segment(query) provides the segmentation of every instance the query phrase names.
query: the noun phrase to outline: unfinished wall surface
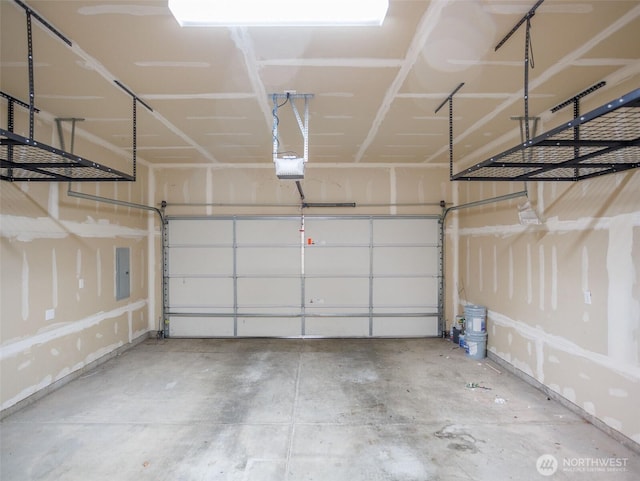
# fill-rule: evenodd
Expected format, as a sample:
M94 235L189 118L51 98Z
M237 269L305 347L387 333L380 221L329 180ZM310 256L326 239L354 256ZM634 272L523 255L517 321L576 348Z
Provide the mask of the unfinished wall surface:
M154 300L158 282L149 274L155 270L155 244L159 224L148 211L67 197L67 183L15 183L1 182L0 187L0 258L2 265L0 282L1 304L0 338L1 408L5 410L26 398L143 336L156 325ZM147 204L147 168L139 167L137 183L75 183L70 186L75 191L137 203ZM121 247L128 248L130 253L130 296L116 300L115 265L115 251Z
M300 182L307 202L356 203L356 208L313 208L304 210L304 214L347 215L409 215L440 214L439 202L450 197L446 166L405 165L392 167L384 164L337 165L309 163L306 169L305 178ZM270 163L261 164L169 166L155 168L155 202L168 201L167 215L300 215L301 201L295 182L291 180L280 180L276 177L274 165Z
M528 185L530 199L542 222L538 225L520 225L517 208L526 198L516 199L458 212L456 223L448 221L448 236L456 242L454 279L450 279L450 294L459 300L459 314L463 311L464 302L488 306L488 350L606 424L636 442L640 442L640 423L635 404L640 394L640 172L633 171L574 183L541 183ZM455 185L462 203L518 191L526 187L521 183L460 183Z

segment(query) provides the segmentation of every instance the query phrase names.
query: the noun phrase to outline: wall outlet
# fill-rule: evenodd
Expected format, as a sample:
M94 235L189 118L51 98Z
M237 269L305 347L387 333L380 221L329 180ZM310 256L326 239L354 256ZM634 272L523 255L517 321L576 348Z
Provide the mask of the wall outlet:
M47 309L45 313L45 319L46 321L53 320L55 317L55 309Z
M79 289L83 289L84 287L84 280L85 279L82 278L78 279L78 285Z
M585 290L584 293L584 300L585 304L590 304L592 303L591 292L590 290Z

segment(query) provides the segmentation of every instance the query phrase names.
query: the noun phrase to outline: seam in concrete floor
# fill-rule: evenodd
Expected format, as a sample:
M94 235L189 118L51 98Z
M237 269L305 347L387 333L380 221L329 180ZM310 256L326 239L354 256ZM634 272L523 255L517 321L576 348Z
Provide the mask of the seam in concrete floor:
M286 463L285 468L285 480L288 481L290 469L289 468L293 447L295 431L297 408L298 400L299 396L300 374L301 367L302 363L302 355L303 354L299 353L298 358L298 365L296 371L296 375L294 400L292 408L292 416L290 426L289 441L289 445L287 453Z

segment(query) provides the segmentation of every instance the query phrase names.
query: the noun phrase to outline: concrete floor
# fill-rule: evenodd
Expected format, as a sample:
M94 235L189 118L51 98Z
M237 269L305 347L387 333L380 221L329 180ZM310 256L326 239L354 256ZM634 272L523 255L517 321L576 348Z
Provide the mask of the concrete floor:
M487 364L470 359L446 340L148 340L2 421L0 478L4 481L45 480L119 481L244 480L334 481L413 480L631 480L640 480L640 457L545 395L510 374L494 372ZM537 459L543 454L553 454L560 466L548 479L537 472ZM576 464L614 457L621 466L615 471L582 469ZM466 388L467 382L475 382L490 389Z

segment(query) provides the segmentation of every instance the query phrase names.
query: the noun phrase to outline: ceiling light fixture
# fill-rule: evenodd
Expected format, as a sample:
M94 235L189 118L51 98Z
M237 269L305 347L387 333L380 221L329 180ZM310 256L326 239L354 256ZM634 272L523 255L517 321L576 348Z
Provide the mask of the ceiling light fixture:
M388 9L388 0L168 0L168 7L180 25L185 26L351 26L382 25Z

